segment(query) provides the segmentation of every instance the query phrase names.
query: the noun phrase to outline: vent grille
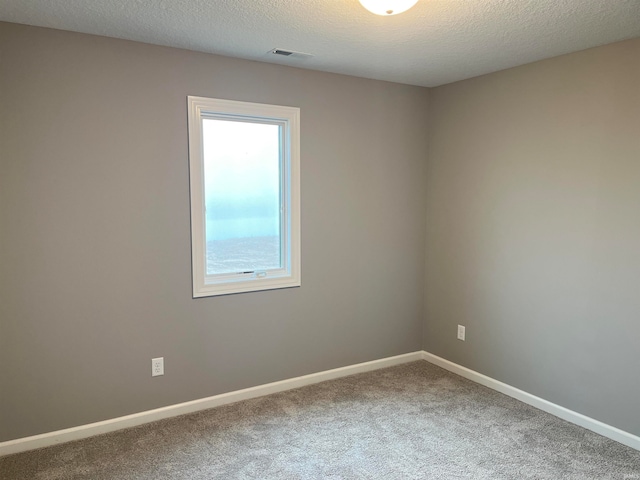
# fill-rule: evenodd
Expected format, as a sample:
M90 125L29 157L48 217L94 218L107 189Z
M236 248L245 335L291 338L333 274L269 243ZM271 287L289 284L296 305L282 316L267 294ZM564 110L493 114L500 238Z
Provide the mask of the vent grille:
M269 53L275 55L292 59L307 59L313 57L313 55L308 53L301 52L283 49L281 48L275 48L271 50L270 49Z
M293 52L280 49L274 49L272 52L273 54L278 55L285 56L289 56L293 55Z

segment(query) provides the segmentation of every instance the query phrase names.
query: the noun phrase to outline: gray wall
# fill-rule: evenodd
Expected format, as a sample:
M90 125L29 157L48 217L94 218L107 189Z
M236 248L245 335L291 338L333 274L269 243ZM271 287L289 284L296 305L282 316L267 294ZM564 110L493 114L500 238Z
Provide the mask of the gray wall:
M424 349L640 436L638 355L640 292L640 40L622 42L430 90L257 63L85 35L0 23L0 441L69 427L363 361ZM188 94L297 106L302 109L302 288L192 300L191 296L186 98ZM166 376L150 378L150 358L165 356ZM456 324L467 325L467 342L455 341Z
M0 23L0 441L56 430L301 375L420 349L424 298L425 170L427 93L425 89L232 59L99 37ZM301 107L302 288L192 300L191 296L190 245L186 95L198 95ZM151 379L150 358L164 355L166 376Z
M593 418L640 436L640 375L640 136L640 39L585 51L437 88L430 92L430 139L427 176L427 252L424 349ZM467 342L456 341L456 324L467 325Z

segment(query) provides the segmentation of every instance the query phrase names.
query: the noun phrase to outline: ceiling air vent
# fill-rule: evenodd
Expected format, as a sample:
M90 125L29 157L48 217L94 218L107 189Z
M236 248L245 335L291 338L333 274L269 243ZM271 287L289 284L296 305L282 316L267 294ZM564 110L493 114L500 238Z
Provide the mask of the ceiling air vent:
M287 50L279 48L275 48L269 51L270 55L271 54L289 58L292 59L305 59L313 57L312 54L295 51Z

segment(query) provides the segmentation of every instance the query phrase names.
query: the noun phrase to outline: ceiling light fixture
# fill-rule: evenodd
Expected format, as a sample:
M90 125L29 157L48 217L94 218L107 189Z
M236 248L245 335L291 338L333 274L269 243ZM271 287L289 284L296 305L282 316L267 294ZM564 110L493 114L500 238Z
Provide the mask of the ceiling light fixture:
M359 0L364 7L371 12L378 15L387 16L398 14L407 11L416 4L418 0Z

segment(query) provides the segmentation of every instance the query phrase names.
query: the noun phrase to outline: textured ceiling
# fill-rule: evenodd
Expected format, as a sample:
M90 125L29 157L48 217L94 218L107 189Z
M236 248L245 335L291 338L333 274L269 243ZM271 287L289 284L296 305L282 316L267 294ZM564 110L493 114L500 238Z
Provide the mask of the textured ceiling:
M405 13L389 17L376 16L363 9L356 0L0 0L0 20L101 35L300 67L423 86L435 86L591 47L640 36L640 0L420 0L414 8ZM276 47L313 54L311 58L279 57L267 52Z

